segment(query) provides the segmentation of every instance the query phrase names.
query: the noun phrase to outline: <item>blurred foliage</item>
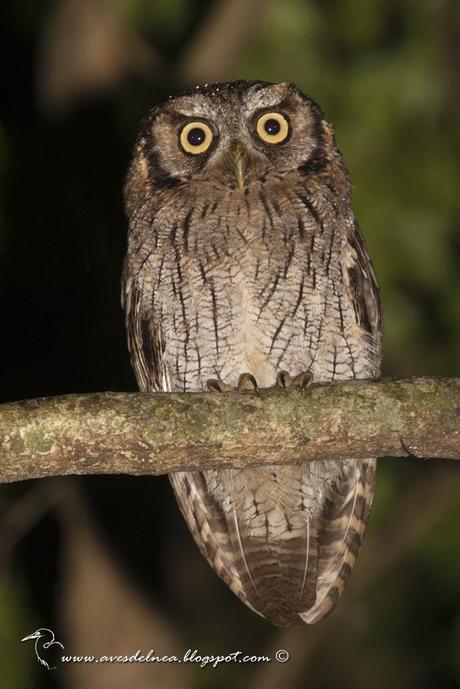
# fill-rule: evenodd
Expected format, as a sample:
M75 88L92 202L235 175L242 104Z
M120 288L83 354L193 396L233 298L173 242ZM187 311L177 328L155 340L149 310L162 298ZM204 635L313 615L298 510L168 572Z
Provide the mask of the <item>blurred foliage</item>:
M4 686L13 687L17 689L27 689L30 685L30 678L33 671L34 658L32 654L24 655L19 640L25 636L23 632L25 623L30 624L33 617L24 598L24 582L20 579L13 583L0 580L0 605L1 613L0 636L0 649L2 681Z
M183 56L219 3L193 0L72 0L8 1L0 6L0 47L4 71L0 120L0 247L3 336L0 344L2 400L65 392L135 388L127 357L119 295L119 277L126 232L121 200L123 178L139 120L148 108L182 86ZM366 237L382 289L385 321L384 372L388 375L459 375L460 327L460 129L460 5L457 0L274 0L260 3L260 21L254 23L252 39L223 70L222 77L293 81L318 101L333 124L354 185L354 207ZM247 610L223 587L197 553L164 480L92 479L83 482L95 515L114 551L148 594L159 600L182 634L184 650L192 645L212 654L234 649L262 653L286 640L297 648L289 664L271 669L271 686L305 687L304 675L312 687L394 687L398 689L449 689L460 686L460 504L445 490L445 507L430 516L431 498L417 505L400 530L426 515L428 521L416 543L377 579L361 590L352 584L338 608L350 597L347 615L283 636ZM16 640L38 625L51 624L50 577L47 567L33 567L34 558L56 559L56 540L39 528L15 554L13 568L22 574L0 594L0 671L10 689L26 686L25 673L33 673L34 686L51 686L51 677L31 663L31 648L23 649ZM52 25L69 32L58 45L71 45L83 5L89 21L96 8L113 14L111 77L85 90L79 80L68 102L47 103L43 84L52 68L66 68L66 55L54 54ZM393 545L378 540L418 481L433 482L433 498L443 504L444 494L435 479L443 463L432 465L409 462L381 462L367 544L379 544L383 556ZM226 666L217 671L194 669L195 687L265 686L261 668ZM145 531L153 512L159 528L146 549ZM124 64L125 52L141 47L148 52ZM72 21L51 22L66 4ZM16 485L3 491L12 501L26 489ZM106 57L103 44L94 61ZM158 649L168 654L183 649Z

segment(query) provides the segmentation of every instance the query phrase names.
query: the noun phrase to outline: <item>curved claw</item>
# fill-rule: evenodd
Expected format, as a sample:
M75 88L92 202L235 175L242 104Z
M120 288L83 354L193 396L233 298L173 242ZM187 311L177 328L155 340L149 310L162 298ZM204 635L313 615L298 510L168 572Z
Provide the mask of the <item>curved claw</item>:
M301 392L304 393L307 388L313 383L313 374L309 371L305 371L294 377L295 385L298 386Z
M212 392L223 393L232 389L230 385L224 383L218 379L208 379L206 382L206 387L208 391Z
M277 374L276 379L276 386L281 387L285 389L289 388L292 384L293 379L287 371L282 370Z
M257 383L256 378L250 373L247 372L240 375L238 384L237 389L240 391L245 390L259 392L259 387Z
M313 374L309 371L302 372L294 377L290 375L287 371L282 370L278 374L276 378L276 386L282 387L286 390L290 388L295 387L299 388L302 393L306 390L309 385L313 382Z

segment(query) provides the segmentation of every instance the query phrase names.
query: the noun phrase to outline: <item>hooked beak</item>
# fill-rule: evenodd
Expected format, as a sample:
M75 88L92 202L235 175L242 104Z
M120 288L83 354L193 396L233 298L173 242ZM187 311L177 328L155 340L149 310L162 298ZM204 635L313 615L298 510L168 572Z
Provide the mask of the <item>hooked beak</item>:
M248 153L246 149L242 144L238 143L235 148L232 158L233 158L232 163L233 169L238 186L241 191L244 187L245 180L248 164Z
M35 632L29 635L22 639L21 638L21 642L23 642L29 640L36 639L41 637L41 634L38 632L40 631L35 631Z

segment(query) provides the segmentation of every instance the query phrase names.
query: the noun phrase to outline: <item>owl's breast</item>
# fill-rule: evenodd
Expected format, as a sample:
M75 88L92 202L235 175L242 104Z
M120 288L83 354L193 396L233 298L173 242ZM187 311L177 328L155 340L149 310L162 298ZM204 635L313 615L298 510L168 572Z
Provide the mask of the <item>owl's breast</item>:
M153 297L162 328L165 361L173 389L202 389L211 377L235 387L242 372L252 373L261 387L273 385L280 370L286 370L293 376L310 370L316 380L332 380L367 376L371 372L372 347L367 336L357 326L352 304L345 291L341 263L345 235L332 224L322 224L297 200L286 196L283 202L269 208L265 197L258 196L245 203L224 205L214 213L195 210L201 219L199 223L187 222L188 215L174 224L167 240L155 256L156 272L160 271Z
M234 326L233 335L235 352L239 350L239 360L240 372L249 372L253 374L261 387L267 387L274 383L276 376L276 367L272 357L267 356L267 349L264 343L267 333L267 324L265 318L260 318L260 311L261 303L254 285L247 274L242 269L237 272L237 279L233 279L233 288L231 292L231 308Z
M317 278L318 294L309 296L305 278L303 252L299 250L297 257L292 255L292 247L284 247L274 242L268 245L252 234L249 241L241 230L224 252L207 261L205 268L200 260L190 260L190 295L184 299L193 312L191 333L188 342L200 349L201 365L207 370L209 377L218 378L229 385L236 386L241 373L248 372L255 376L260 387L274 385L278 371L284 369L295 375L306 369L311 361L310 349L314 348L324 299L320 289L321 277ZM175 320L183 319L183 307ZM311 319L305 324L306 308ZM309 338L311 347L305 345L305 338Z

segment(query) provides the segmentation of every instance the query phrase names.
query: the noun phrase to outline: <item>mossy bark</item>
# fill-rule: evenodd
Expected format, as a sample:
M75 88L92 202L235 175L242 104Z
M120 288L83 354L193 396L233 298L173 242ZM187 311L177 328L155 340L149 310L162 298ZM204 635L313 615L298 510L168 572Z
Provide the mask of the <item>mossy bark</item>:
M42 477L75 474L106 474L156 475L179 470L229 466L242 467L252 464L291 463L340 458L356 459L375 456L415 456L421 458L460 458L460 379L415 378L411 379L388 379L356 381L311 386L303 395L298 390L264 390L258 395L251 393L100 393L35 399L0 405L0 482L7 482Z

